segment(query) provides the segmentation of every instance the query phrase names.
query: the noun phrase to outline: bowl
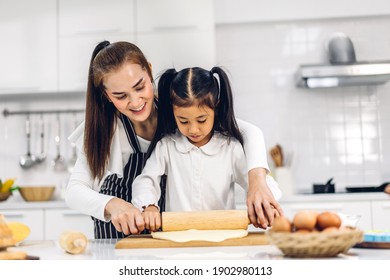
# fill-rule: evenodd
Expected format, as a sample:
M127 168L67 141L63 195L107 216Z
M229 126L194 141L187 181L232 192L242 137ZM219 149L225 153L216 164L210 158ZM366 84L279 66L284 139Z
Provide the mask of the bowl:
M309 233L281 232L275 232L271 230L266 232L267 239L269 243L277 246L282 251L285 256L291 257L306 258L329 257L334 257L341 253L345 253L353 246L363 240L363 231L356 229L351 229L347 230L339 230L331 232L313 232Z
M0 192L0 202L2 201L6 201L11 195L12 193L8 191L9 192Z
M21 195L25 201L47 201L51 199L55 190L55 186L22 186L18 188Z

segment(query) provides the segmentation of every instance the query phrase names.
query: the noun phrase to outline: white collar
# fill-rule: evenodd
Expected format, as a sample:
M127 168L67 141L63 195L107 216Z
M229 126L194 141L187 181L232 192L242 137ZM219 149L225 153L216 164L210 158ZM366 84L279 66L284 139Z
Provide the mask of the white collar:
M217 154L221 147L226 144L228 143L228 137L225 136L218 132L215 132L208 143L198 148L193 144L183 135L177 130L175 134L172 134L167 137L169 137L175 142L175 146L178 151L182 153L187 153L191 151L193 149L199 149L203 152L208 155L213 155Z

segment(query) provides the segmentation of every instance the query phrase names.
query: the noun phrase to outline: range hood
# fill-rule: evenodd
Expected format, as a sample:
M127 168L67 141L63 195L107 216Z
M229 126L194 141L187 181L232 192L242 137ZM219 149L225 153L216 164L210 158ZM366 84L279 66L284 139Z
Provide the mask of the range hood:
M330 62L325 64L312 64L300 65L296 73L296 83L298 87L315 88L351 86L374 85L385 84L390 78L390 60L386 61L371 61L357 62L352 42L344 33L336 33L331 38L329 42L328 49L329 58Z

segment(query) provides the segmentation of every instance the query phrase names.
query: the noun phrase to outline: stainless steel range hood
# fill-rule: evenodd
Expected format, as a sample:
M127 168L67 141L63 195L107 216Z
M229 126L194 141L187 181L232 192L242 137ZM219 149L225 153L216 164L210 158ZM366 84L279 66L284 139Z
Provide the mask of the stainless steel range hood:
M372 85L385 84L390 78L390 60L386 61L371 61L357 62L353 45L349 37L342 33L334 33L329 40L328 49L329 63L323 64L301 65L296 72L296 84L300 87L315 88L334 87L351 86Z
M336 65L332 64L322 65L301 65L296 73L297 85L301 87L315 88L328 87L355 86L385 84L390 78L390 61L375 61L371 62L359 62L347 65Z

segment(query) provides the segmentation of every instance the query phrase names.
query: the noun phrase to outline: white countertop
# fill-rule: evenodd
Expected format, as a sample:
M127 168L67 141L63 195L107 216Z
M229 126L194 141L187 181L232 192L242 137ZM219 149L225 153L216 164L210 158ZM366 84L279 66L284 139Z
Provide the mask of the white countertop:
M330 201L328 202L341 201L356 201L379 200L390 200L390 195L383 192L368 192L364 193L335 193L313 194L298 194L290 196L283 196L280 201L281 203L286 202L312 202L319 201L323 202Z
M264 260L291 259L284 257L277 247L272 245L246 246L205 247L171 248L130 249L115 249L116 239L109 240L90 240L87 249L83 254L77 255L72 255L65 252L60 248L58 241L31 241L23 243L17 247L9 248L8 250L24 251L30 255L38 257L42 260L125 260L129 259L144 260L154 260L158 259L163 260L254 260L262 259ZM346 259L361 260L390 260L390 249L365 249L351 248L347 254L341 254L333 259L337 259L342 260Z

